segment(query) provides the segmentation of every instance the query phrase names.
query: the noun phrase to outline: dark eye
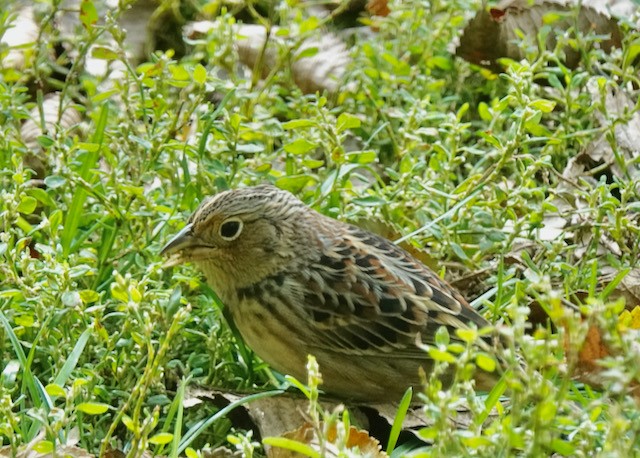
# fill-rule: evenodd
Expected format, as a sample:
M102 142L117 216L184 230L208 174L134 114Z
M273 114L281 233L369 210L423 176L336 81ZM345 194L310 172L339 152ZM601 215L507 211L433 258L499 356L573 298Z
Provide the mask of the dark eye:
M219 233L222 238L229 241L234 239L239 236L242 229L242 224L241 220L233 218L235 219L230 219L222 223L219 229Z

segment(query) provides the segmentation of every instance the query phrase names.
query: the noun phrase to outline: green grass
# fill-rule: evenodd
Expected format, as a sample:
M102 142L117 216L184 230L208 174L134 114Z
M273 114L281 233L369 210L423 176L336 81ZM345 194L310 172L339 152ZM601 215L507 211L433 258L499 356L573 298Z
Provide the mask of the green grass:
M508 369L493 392L478 396L471 387L469 367L479 358L473 347L452 348L443 336L437 354L451 354L459 367L456 386L442 394L436 384L412 397L425 403L424 415L434 422L420 434L434 443L421 449L422 456L594 456L631 456L639 445L637 405L627 392L640 378L635 332L620 333L617 319L624 305L616 299L624 273L635 268L639 254L638 165L615 140L615 130L637 113L638 79L634 62L640 35L628 29L624 48L607 55L596 49L584 51L582 66L566 69L551 52L529 47L527 61L509 63L501 76L492 77L450 54L449 44L464 26L467 13L480 7L478 1L395 1L392 14L381 21L379 33L352 37L352 59L342 91L331 95L302 95L287 71L274 72L265 83L239 70L231 41L233 17L222 10L212 33L192 43L183 57L159 50L137 65L123 57L122 32L114 22L92 23L91 12L69 37L55 33L56 2L41 2L42 30L29 68L0 70L0 374L0 442L15 451L37 438L36 450L46 452L80 437L78 445L95 454L115 447L134 457L146 450L163 455L196 454L206 446L229 445L249 455L263 453L248 434L239 430L213 405L183 408L186 387L197 383L230 390L257 389L273 395L273 376L232 333L222 319L222 305L193 266L163 269L159 250L205 196L234 187L269 182L291 191L319 211L346 221L382 222L416 248L428 251L430 264L449 280L469 276L462 289L486 317L509 328L514 345L501 355ZM33 186L20 126L53 87L83 110L83 127L39 136L48 168L45 188ZM600 387L573 381L579 349L590 324L599 325L615 355L606 359ZM300 36L322 34L299 6L283 2L278 8L261 10L265 20L288 26L290 46L298 46ZM596 168L587 162L585 174L562 178L565 167L601 136L613 150L612 162ZM110 82L85 72L84 63L92 44L103 46L98 53L107 63L122 62L123 75ZM554 324L526 334L531 305L546 309ZM605 105L607 91L624 92L632 101L627 112L614 112ZM311 400L313 418L344 425L350 417L324 412ZM456 428L457 406L465 401L474 420L467 429ZM556 238L543 237L546 224L556 215L568 221ZM596 39L581 36L570 44L580 47ZM53 45L63 43L63 53L52 59ZM0 31L12 18L2 14ZM518 371L520 357L527 367Z

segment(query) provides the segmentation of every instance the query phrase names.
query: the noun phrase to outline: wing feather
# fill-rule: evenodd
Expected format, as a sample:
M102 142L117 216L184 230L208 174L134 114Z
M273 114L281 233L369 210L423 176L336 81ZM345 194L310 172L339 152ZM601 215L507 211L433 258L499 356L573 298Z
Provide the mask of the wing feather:
M307 286L302 301L317 330L309 335L311 346L341 353L368 355L391 353L403 358L425 358L424 351L415 346L416 338L426 343L433 343L433 337L440 326L447 326L452 340L456 339L454 329L474 326L480 328L488 325L487 321L474 310L463 297L432 271L399 247L383 238L349 225L339 224L338 228L332 219L332 231L324 241L324 251L311 268L300 271L296 280Z

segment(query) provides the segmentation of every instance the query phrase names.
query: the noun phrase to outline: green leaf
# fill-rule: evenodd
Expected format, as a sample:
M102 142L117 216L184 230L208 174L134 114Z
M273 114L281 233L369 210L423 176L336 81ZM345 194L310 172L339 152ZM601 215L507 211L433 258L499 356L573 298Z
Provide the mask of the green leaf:
M100 297L99 293L93 290L87 289L86 289L79 292L80 297L83 303L86 304L94 302L96 302Z
M411 386L405 392L397 410L391 430L389 434L389 439L387 445L386 453L390 456L394 449L402 429L403 423L410 405L413 391Z
M98 20L99 19L97 10L92 0L82 0L80 6L80 15L79 17L81 22L86 29L92 29Z
M320 50L316 47L308 47L303 50L296 55L296 60L298 60L315 56L318 52Z
M59 385L55 384L48 384L45 388L45 389L49 395L53 398L53 397L57 397L66 398L66 393L63 388Z
M446 327L442 326L440 326L437 330L435 334L434 339L435 343L440 346L445 346L449 344L450 342L450 336L448 331Z
M67 307L77 307L83 304L80 295L77 291L67 291L62 294L61 299L62 303Z
M27 190L27 194L37 199L40 203L49 207L55 207L56 203L49 194L44 189L38 188L32 188Z
M127 415L123 415L122 420L122 422L129 431L135 431L135 426L132 419L128 416Z
M429 347L428 352L429 356L435 361L450 363L456 363L456 357L445 351L443 351L433 347Z
M86 403L81 403L77 405L76 410L77 410L89 415L98 415L103 414L111 407L107 404L101 403L88 402L84 402Z
M563 456L573 456L576 450L575 445L567 441L557 438L552 438L551 441L550 448L557 453Z
M127 290L126 290L121 286L114 282L111 286L111 296L115 299L120 301L126 303L129 301L129 295Z
M530 103L530 107L531 107L540 111L544 113L547 113L552 112L555 107L556 103L553 101L548 100L544 99L539 99Z
M306 119L297 119L299 120L294 120L286 122L282 124L282 128L286 130L291 130L300 128L315 127L317 126L317 122L312 120Z
M482 447L488 447L492 445L492 442L487 437L474 435L470 437L463 437L461 440L463 444L469 447L474 449Z
M361 198L355 198L351 200L351 203L361 206L366 207L378 207L386 204L387 202L383 199L376 196L368 196Z
M96 46L92 48L92 52L91 54L93 58L104 60L115 60L119 58L117 52L107 47L101 46Z
M31 214L36 209L37 205L37 201L34 197L28 196L23 196L17 208L18 212L25 214Z
M205 85L207 78L207 72L204 66L200 64L196 64L194 68L193 74L193 78L195 82L201 85Z
M463 260L467 260L469 259L467 255L459 244L455 243L452 242L450 245L453 251L459 259Z
M295 193L299 191L305 187L312 179L312 177L305 175L297 175L295 176L287 176L277 179L275 183L277 187Z
M170 67L169 65L169 70L173 78L174 79L178 81L187 81L191 78L188 72L183 65L171 65Z
M459 328L455 330L456 335L467 344L470 344L476 341L478 334L476 330L471 328L467 329L465 329Z
M476 357L476 364L478 367L486 372L494 372L496 368L496 362L491 356L484 353L478 353Z
M361 126L361 120L357 117L353 115L346 113L342 113L337 120L337 129L339 133L341 133L348 129L357 128Z
M51 189L55 189L65 185L67 183L67 179L64 177L57 175L51 175L44 178L44 182L47 187Z
M303 138L300 138L284 145L283 147L286 152L297 155L304 154L316 148L316 144L307 140Z
M264 151L264 145L259 144L247 143L246 144L242 144L236 145L236 151L241 153L250 154L255 154L260 153Z
M263 439L263 443L272 447L276 447L291 451L311 458L321 458L322 455L311 446L294 440L281 437L266 437Z
M377 157L377 153L374 151L357 151L355 152L351 152L346 155L348 161L352 163L363 164L368 164L376 161Z
M311 16L306 19L300 24L300 32L301 34L309 32L314 30L318 28L320 24L320 21L318 17L314 16Z
M173 439L173 434L164 432L165 433L159 433L149 438L149 443L156 445L162 445L170 443Z
M484 121L488 122L492 121L493 117L489 109L488 105L484 102L480 102L478 106L478 111L480 118Z
M33 446L33 450L37 452L38 454L45 455L52 454L54 450L54 446L53 442L44 440L38 442Z

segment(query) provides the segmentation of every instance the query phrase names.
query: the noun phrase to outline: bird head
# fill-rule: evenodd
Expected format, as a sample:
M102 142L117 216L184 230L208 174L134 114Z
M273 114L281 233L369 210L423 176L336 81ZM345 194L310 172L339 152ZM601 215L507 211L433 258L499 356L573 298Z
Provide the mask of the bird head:
M299 244L306 244L312 235L305 221L311 211L300 201L290 193L269 185L225 191L203 201L190 218L186 226L165 245L160 254L169 256L168 266L189 262L195 263L205 274L209 282L220 292L226 288L238 288L253 284L279 271L288 262L299 257Z

